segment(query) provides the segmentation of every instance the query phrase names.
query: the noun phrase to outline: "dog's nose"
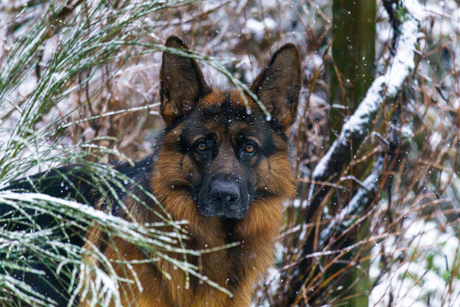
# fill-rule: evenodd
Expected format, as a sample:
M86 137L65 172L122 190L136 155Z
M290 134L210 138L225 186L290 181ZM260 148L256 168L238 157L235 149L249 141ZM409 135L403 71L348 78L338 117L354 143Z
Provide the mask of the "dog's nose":
M240 197L240 193L238 185L235 181L217 180L212 183L210 190L210 193L213 199L217 202L221 204L228 205L232 204L237 201Z

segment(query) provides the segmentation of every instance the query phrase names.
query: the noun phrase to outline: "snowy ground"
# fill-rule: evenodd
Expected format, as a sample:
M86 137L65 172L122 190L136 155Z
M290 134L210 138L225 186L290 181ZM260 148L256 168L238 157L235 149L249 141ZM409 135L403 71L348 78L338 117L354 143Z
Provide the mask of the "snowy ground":
M414 221L408 218L403 224L401 230L403 236L399 238L400 242L396 242L393 238L389 238L383 242L375 245L372 251L372 264L370 272L371 278L376 279L381 272L379 266L381 260L382 244L386 245L383 249L395 259L402 253L406 253L410 257L414 257L413 261L407 262L399 266L392 271L384 273L379 283L371 292L369 306L385 307L390 306L414 306L418 307L427 306L460 306L460 276L458 272L459 251L460 243L452 227L448 227L442 232L438 229L438 225L434 222ZM390 303L390 291L393 295Z

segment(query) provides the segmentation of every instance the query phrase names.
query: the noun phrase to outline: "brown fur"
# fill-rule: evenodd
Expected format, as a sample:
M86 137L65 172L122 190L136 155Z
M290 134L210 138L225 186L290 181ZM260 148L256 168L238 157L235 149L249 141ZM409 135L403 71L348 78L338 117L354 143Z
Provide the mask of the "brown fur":
M249 306L254 286L258 278L271 264L274 252L274 242L281 225L283 210L282 202L296 193L291 167L288 160L287 140L282 135L286 133L295 118L300 82L300 60L295 45L287 44L277 51L267 66L255 81L251 88L259 97L274 117L276 128L265 130L274 149L273 153L251 160L248 166L251 170L248 179L257 191L245 217L241 219L228 221L219 217L206 217L201 215L193 198L187 187L202 179L193 154L185 154L178 148L178 139L189 127L180 119L188 116L191 110L201 111L212 106L219 107L228 101L234 108L244 108L243 100L237 90L222 90L208 87L195 60L165 53L161 70L162 88L161 92L162 98L161 112L168 128L156 153L157 160L149 181L151 191L174 220L188 220L187 230L190 237L186 247L197 250L217 247L233 242L241 242L239 246L201 255L201 259L188 255L188 261L200 266L200 273L234 293L232 298L192 276L190 289L185 289L185 273L163 260L159 260L157 265L172 276L168 281L155 266L144 264L132 265L144 289L141 293L134 285L134 293L127 292L122 299L123 306L134 305L143 307L172 306ZM216 117L199 123L194 133L192 143L201 137L199 131L212 131L216 136L215 144L220 144L219 152L213 162L220 171L248 172L242 165L229 157L235 146L236 137L239 133L251 131L252 127L249 123L234 121L224 128L222 124L224 114L217 113ZM105 246L103 252L108 259L119 259L118 255L125 255L126 260L138 260L147 258L138 248L115 237L113 243ZM140 224L159 222L159 218L129 197L125 197L123 201ZM88 241L101 249L101 232L93 228L87 236ZM166 46L187 49L179 39L173 37L168 39ZM247 95L251 110L262 114L254 101ZM121 276L126 276L122 265L114 264L115 271ZM262 149L261 139L253 136L254 142ZM170 253L171 257L179 259L182 255ZM82 305L87 304L87 297L82 299ZM95 261L89 257L86 261ZM85 247L91 248L88 242Z

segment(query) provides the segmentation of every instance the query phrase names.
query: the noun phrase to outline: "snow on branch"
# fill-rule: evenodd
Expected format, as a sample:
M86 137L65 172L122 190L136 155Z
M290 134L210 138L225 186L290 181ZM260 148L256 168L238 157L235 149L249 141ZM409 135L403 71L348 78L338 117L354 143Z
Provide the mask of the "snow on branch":
M391 7L390 18L397 18L397 22L392 21L395 33L393 44L395 48L390 50L391 61L383 75L377 77L354 113L343 125L340 135L312 172L312 182L320 182L311 184L306 202L302 202L302 209L304 209L304 223L312 222L317 214L322 215L319 206L330 189L330 185L321 185L321 182L330 181L334 182L338 180L344 166L350 162L352 157L371 132L380 109L385 101L394 101L397 96L403 89L405 82L409 81L416 66L414 58L418 40L422 35L420 28L421 19L425 16L423 11L417 0L405 0L400 7L394 1L385 7ZM354 222L346 216L360 212L369 204L369 200L378 188L378 182L383 169L384 156L380 156L375 162L372 170L361 187L347 205L337 216L319 235L319 242L314 241L318 238L315 234L317 230L313 229L307 238L303 240L302 252L297 256L302 259L289 279L289 292L299 299L301 293L306 294L305 276L320 270L308 255L314 255L315 247L324 245L336 229ZM307 228L300 233L299 237L306 237Z
M379 187L378 180L383 170L384 164L384 156L380 155L377 159L374 164L370 174L363 182L363 186L358 189L358 190L349 203L342 209L340 213L336 215L326 228L321 231L320 238L320 246L324 246L335 230L348 228L355 219L353 216L359 214L371 201Z
M393 59L386 72L386 73L376 78L369 89L364 99L360 104L353 115L346 121L342 128L340 135L323 158L322 158L313 171L312 176L312 181L325 181L342 170L344 164L350 160L350 149L352 145L355 152L369 133L380 108L384 101L395 99L405 82L411 75L416 66L414 59L414 51L416 48L418 39L424 35L419 31L420 19L424 12L416 0L405 0L399 11L404 13L399 15L399 18L403 18L400 28ZM308 204L310 202L316 185L312 185L309 192Z

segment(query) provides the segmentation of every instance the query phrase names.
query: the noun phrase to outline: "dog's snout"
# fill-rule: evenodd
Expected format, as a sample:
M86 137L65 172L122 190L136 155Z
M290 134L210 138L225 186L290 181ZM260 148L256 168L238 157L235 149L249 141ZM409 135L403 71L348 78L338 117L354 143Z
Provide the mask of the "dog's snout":
M239 200L240 196L240 190L236 181L221 180L217 180L213 182L210 188L210 194L215 201L221 204L230 204L234 203Z
M252 201L246 186L246 182L242 182L241 178L230 174L218 174L215 176L210 176L203 187L201 188L197 204L200 213L206 217L211 217L218 216L224 218L230 218L241 219L245 217L248 212L251 201Z

